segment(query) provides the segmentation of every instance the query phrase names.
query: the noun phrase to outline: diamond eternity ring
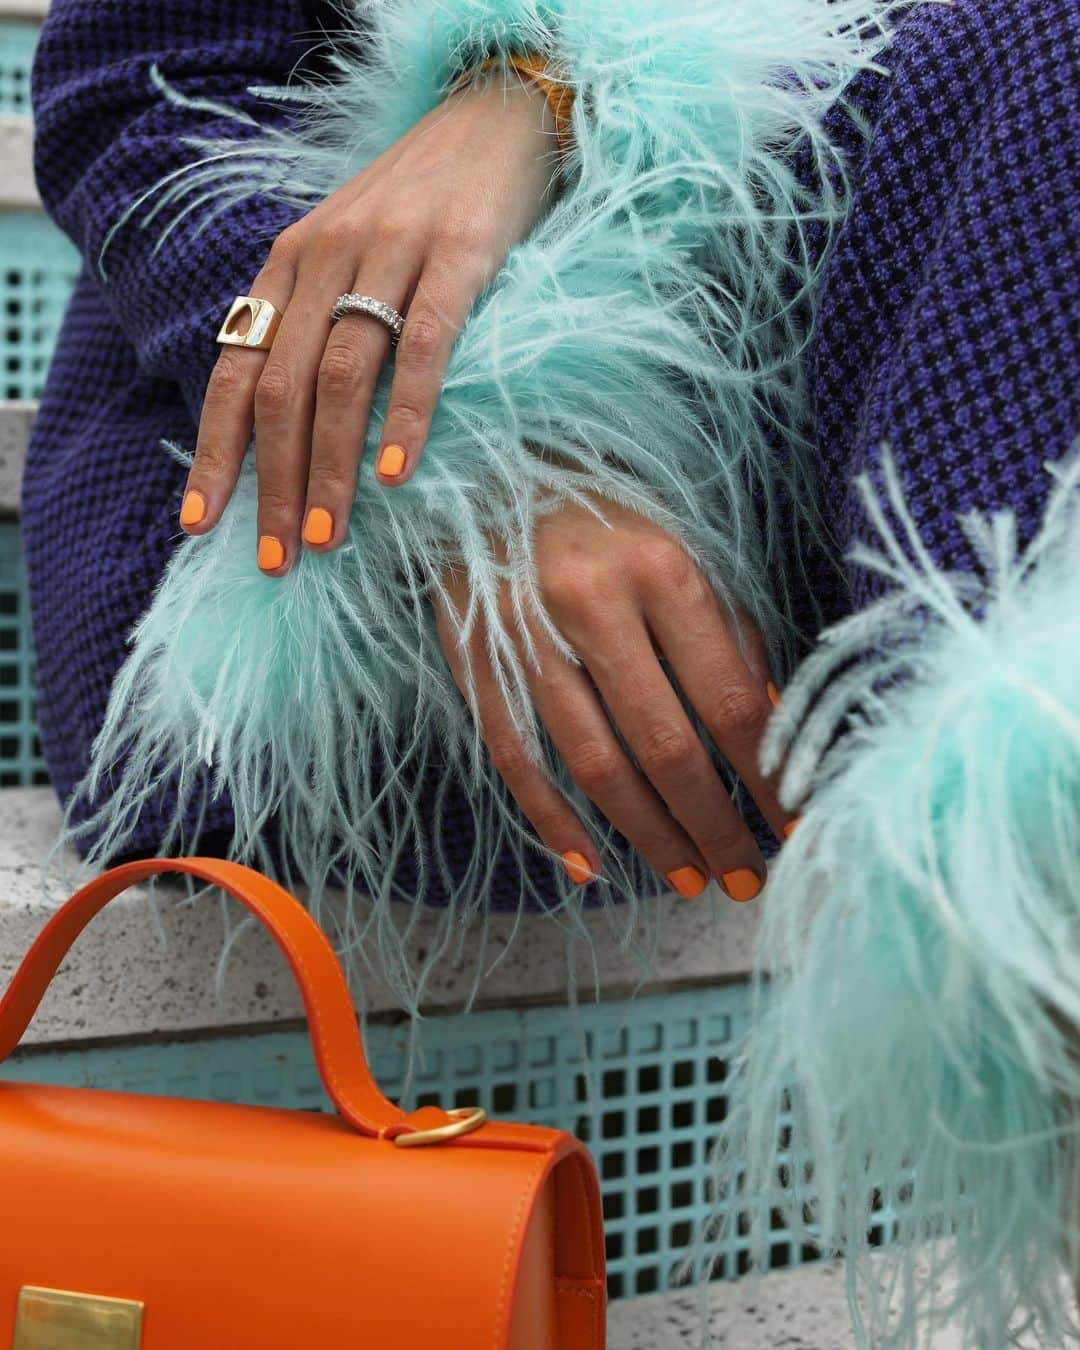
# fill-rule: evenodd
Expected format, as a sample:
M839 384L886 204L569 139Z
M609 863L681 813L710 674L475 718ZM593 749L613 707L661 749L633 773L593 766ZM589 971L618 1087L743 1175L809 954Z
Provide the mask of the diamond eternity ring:
M338 297L331 310L331 318L334 322L347 315L366 315L374 318L384 325L391 333L392 344L396 345L404 324L404 318L396 309L373 296L352 293L348 293Z

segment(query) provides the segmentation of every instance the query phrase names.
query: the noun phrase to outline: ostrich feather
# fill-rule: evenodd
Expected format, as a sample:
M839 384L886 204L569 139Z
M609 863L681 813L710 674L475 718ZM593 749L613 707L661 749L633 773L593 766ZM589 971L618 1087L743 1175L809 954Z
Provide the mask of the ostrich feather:
M473 602L457 635L462 644L482 618L495 675L513 722L533 755L576 806L602 851L601 900L624 901L631 926L638 898L666 890L640 858L620 859L610 828L564 773L531 704L522 658L498 602L501 583L510 585L513 613L533 612L569 661L579 659L548 619L537 588L533 538L538 518L588 491L656 520L697 562L725 602L740 602L764 633L778 667L791 655L795 633L780 546L782 533L821 538L802 364L823 255L806 238L812 222L829 234L843 219L843 165L820 129L824 112L879 49L894 0L690 0L666 11L647 0L385 0L348 10L331 55L332 79L258 92L296 105L291 127L252 128L245 113L235 138L190 138L193 161L132 203L112 229L196 230L257 191L306 210L343 184L441 101L447 78L480 55L527 47L548 53L577 93L565 189L528 239L513 251L458 336L424 457L409 483L387 491L371 467L390 377L380 383L345 546L326 554L304 552L286 578L263 578L254 562L255 480L250 458L218 528L180 543L116 681L90 769L69 807L62 842L82 840L91 866L121 852L138 809L176 783L177 810L227 789L236 811L232 856L270 866L258 834L272 811L284 820L301 879L317 900L331 871L375 900L380 915L394 892L393 861L407 849L422 862L418 901L440 890L449 919L488 907L491 855L500 844L543 852L487 761L470 709L451 679L432 616L449 565L465 569ZM467 880L448 891L438 836L426 832L409 791L410 770L438 757L447 775L466 785L477 829ZM816 167L809 184L796 178L792 156L801 145ZM552 859L568 912L582 900ZM186 101L156 67L152 75L160 97ZM419 983L401 967L401 997L415 1007ZM175 829L163 845L197 849ZM795 520L782 518L781 502L800 503ZM521 902L533 889L522 868ZM98 265L107 275L108 239Z
M865 478L860 489L882 546L860 549L859 560L895 584L879 603L830 630L787 689L766 741L765 761L783 769L784 800L807 807L774 873L758 958L756 1013L731 1089L731 1111L716 1153L716 1193L733 1212L714 1219L706 1236L713 1253L731 1242L738 1213L745 1213L755 1260L765 1266L771 1216L779 1215L797 1237L846 1258L860 1346L913 1350L947 1321L977 1350L1002 1350L1026 1330L1051 1347L1077 1333L1063 1281L1080 1263L1080 1054L1080 679L1080 455L1050 468L1058 478L1037 539L1020 552L1011 513L966 518L974 569L960 576L940 572L921 545L888 457L883 462L886 510ZM871 1261L868 1234L876 1227L892 1242Z

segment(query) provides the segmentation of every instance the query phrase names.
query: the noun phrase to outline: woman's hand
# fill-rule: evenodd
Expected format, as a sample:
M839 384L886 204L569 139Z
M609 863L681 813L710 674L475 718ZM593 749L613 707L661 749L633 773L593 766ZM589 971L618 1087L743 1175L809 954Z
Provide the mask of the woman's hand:
M540 594L553 624L583 661L575 667L559 653L537 623L529 625L542 667L540 673L522 656L534 705L573 779L624 836L683 896L699 894L711 873L733 899L749 900L760 891L767 870L755 841L739 815L659 660L663 657L722 753L740 775L779 839L792 819L781 809L774 786L758 769L758 744L775 699L760 635L742 619L743 651L730 613L685 551L660 527L629 510L596 498L612 529L579 504L568 504L538 521L535 544ZM583 883L600 870L599 853L576 812L530 758L512 725L486 654L486 635L479 623L470 638L469 659L477 694L476 714L493 762L544 843L561 854L570 876ZM440 637L457 685L465 694L464 664L451 614L440 604L436 611ZM449 570L442 579L460 619L469 600L462 573ZM503 622L508 632L521 632L507 591ZM613 731L613 720L635 757L627 756Z
M301 541L318 550L334 549L344 538L377 377L390 349L390 333L374 318L348 315L332 325L330 311L338 295L352 291L377 297L407 316L396 354L394 378L376 465L381 482L388 486L403 482L416 469L454 340L477 298L499 269L510 247L528 234L545 207L552 186L554 121L543 92L513 78L486 80L450 96L372 164L280 235L247 293L270 300L284 315L270 352L224 345L209 380L180 522L190 534L212 529L232 493L254 425L258 484L258 566L271 575L284 575L294 562Z

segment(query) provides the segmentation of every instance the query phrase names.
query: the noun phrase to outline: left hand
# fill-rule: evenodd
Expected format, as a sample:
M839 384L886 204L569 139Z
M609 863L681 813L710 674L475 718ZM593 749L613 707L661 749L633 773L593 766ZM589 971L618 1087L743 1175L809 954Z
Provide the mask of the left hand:
M791 817L779 804L776 784L759 770L759 741L776 699L762 639L744 613L735 618L684 549L658 525L621 505L596 497L607 525L578 503L568 502L537 521L534 546L538 591L550 619L583 663L569 663L535 621L528 623L542 668L538 671L525 653L518 618L505 581L500 598L501 622L515 642L535 708L575 783L670 884L684 896L700 894L711 874L733 900L751 900L766 880L766 864L660 662L663 657L718 748L745 783L778 838L785 836ZM601 868L597 846L567 799L530 756L512 724L488 656L486 627L481 619L473 630L467 654L477 693L476 715L494 765L544 843L561 855L570 877L582 883ZM455 632L470 600L465 572L451 567L442 578L458 620L440 603L436 610L440 639L456 682L466 694L465 662ZM633 759L621 748L612 721L633 753ZM505 545L495 539L496 555L504 561Z

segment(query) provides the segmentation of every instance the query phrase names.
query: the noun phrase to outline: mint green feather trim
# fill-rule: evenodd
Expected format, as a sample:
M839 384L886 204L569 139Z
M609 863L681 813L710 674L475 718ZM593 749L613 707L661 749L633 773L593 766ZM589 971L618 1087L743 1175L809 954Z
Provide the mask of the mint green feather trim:
M466 784L477 827L472 872L449 898L448 922L488 906L491 855L504 840L522 857L542 851L494 771L440 649L431 610L447 563L466 568L474 603L461 637L482 617L501 691L524 741L578 809L600 846L606 897L625 901L629 935L639 899L667 889L639 859L620 864L609 826L567 776L535 714L497 591L507 576L514 611L534 610L568 660L578 659L549 621L537 592L533 539L539 517L589 490L648 515L684 545L724 599L740 601L764 632L779 671L794 643L780 535L821 536L801 367L820 267L804 243L811 221L833 230L843 218L842 166L821 131L822 117L856 70L872 63L894 0L690 0L666 11L651 0L566 0L546 5L508 0L382 0L362 11L371 28L343 35L329 83L258 91L296 104L296 126L226 139L193 138L190 172L171 175L143 219L144 193L114 229L182 227L197 230L256 191L307 209L350 178L440 101L445 78L477 55L518 47L547 49L577 91L567 189L480 300L455 347L427 450L411 481L389 492L375 481L372 465L389 379L379 386L346 545L329 555L305 552L285 579L265 579L254 566L255 481L250 462L217 529L180 544L119 676L79 799L103 803L85 833L101 831L91 863L120 851L136 813L175 774L190 801L227 788L237 811L233 856L268 866L258 835L271 810L282 813L302 877L317 898L332 864L376 903L377 924L388 923L392 861L407 849L425 865L417 900L442 886L439 837L426 838L407 787L411 772L439 754L448 776ZM795 182L790 154L802 140L813 145L818 173L812 189ZM415 1007L423 979L400 967L401 997ZM566 880L564 917L572 929L581 894ZM799 520L778 520L781 499L801 503ZM507 541L508 563L498 564L488 533ZM385 783L373 781L375 759L395 768ZM175 834L166 843L191 851L199 841ZM387 928L385 948L398 963L401 945ZM769 425L787 437L782 453L768 440ZM156 70L163 96L186 101ZM559 466L535 451L539 445L560 453Z
M1058 480L1038 538L1019 554L1012 514L971 515L965 525L980 573L954 576L939 572L922 547L887 458L886 486L897 535L866 481L861 491L883 547L858 559L896 583L888 597L830 631L787 689L764 754L773 768L787 759L782 791L789 806L810 801L772 877L759 955L758 1013L735 1079L715 1180L725 1198L741 1192L751 1213L754 1259L764 1267L775 1211L800 1239L847 1256L860 1345L912 1350L949 1319L973 1350L1002 1350L1025 1328L1049 1348L1076 1331L1065 1275L1080 1263L1080 692L1080 456L1055 470ZM892 1217L897 1244L871 1263L866 1232ZM721 1247L732 1234L721 1223L710 1236ZM890 1314L879 1279L895 1301Z

